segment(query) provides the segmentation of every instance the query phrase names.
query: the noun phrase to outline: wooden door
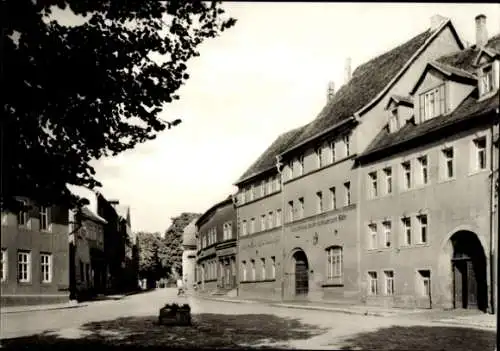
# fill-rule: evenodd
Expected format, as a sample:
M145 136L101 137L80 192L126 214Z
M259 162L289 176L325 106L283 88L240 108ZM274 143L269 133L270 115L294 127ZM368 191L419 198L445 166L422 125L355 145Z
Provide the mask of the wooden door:
M295 264L295 291L296 295L304 295L308 293L308 271L307 262L301 258L297 258Z
M476 309L478 305L478 286L475 272L474 267L472 260L466 261L467 277L467 308Z
M464 301L463 296L464 296L463 292L464 280L462 265L462 261L454 261L453 264L453 269L454 277L453 281L454 291L454 308L464 308Z

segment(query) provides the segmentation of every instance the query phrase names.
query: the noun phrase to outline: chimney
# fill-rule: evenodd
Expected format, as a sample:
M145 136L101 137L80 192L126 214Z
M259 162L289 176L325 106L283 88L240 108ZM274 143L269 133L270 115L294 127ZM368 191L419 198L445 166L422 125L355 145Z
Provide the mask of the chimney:
M479 14L479 15L475 17L476 29L476 46L480 48L485 46L488 40L488 37L486 25L486 16L483 14Z
M351 59L349 56L346 60L345 67L345 82L343 83L347 84L350 80L352 75L351 70Z
M330 101L333 97L335 93L335 85L333 81L331 81L328 83L327 96L327 101Z
M442 23L442 22L448 19L438 14L436 14L431 17L431 30L434 30L438 28Z

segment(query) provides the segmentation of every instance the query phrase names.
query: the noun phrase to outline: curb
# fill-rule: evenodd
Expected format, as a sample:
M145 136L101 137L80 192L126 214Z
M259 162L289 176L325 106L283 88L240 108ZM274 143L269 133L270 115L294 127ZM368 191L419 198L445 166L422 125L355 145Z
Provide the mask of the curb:
M271 306L280 307L290 308L294 309L315 310L320 310L324 311L337 312L346 314L357 315L372 316L385 317L389 317L397 314L390 312L378 312L354 310L339 308L332 307L312 306L297 305L283 304L271 304Z
M42 307L38 306L34 306L31 308L22 309L9 311L6 311L2 309L1 314L9 314L22 313L29 312L48 311L57 310L70 309L79 308L88 306L88 304L80 304L76 305L60 306L54 307L46 306Z
M489 330L496 330L496 325L487 325L479 323L475 323L459 321L449 319L451 320L436 320L432 321L432 323L446 325L453 325L465 327L470 327Z

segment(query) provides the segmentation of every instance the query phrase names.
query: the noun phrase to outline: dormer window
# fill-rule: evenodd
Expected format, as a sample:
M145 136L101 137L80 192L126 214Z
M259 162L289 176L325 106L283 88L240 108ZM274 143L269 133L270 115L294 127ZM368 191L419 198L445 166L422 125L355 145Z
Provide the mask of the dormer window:
M399 108L395 107L390 110L389 125L389 132L392 132L390 133L397 131L400 127L399 116L398 109Z
M420 117L422 123L427 120L443 114L445 111L445 96L444 83L438 87L432 89L420 94L419 98L420 112Z
M480 96L486 95L487 94L494 90L494 85L493 66L490 64L480 69L479 80L479 90Z

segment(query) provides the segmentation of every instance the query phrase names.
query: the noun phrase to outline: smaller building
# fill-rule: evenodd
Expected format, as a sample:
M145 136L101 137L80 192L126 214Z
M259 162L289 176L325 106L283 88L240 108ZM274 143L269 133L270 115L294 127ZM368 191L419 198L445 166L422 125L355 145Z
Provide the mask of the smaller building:
M182 267L184 287L188 290L193 288L195 285L195 278L196 256L196 226L195 224L198 218L194 218L185 228L183 232L183 240L182 245L183 249L182 258Z
M237 251L237 229L236 212L233 201L231 196L224 200L214 205L201 216L196 222L197 253L196 280L200 292L217 293L227 293L237 287L237 271L236 267Z

